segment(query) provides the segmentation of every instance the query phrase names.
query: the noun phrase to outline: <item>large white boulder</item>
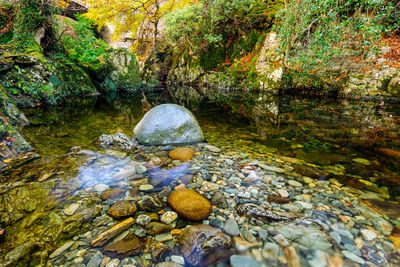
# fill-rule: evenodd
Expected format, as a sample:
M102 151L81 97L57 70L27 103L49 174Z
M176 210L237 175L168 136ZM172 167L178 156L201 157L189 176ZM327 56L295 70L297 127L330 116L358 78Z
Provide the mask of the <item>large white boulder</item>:
M133 131L138 143L151 145L174 144L183 144L200 142L204 140L204 135L196 119L192 113L184 107L174 104L163 104L155 107L146 113L142 120L137 124Z

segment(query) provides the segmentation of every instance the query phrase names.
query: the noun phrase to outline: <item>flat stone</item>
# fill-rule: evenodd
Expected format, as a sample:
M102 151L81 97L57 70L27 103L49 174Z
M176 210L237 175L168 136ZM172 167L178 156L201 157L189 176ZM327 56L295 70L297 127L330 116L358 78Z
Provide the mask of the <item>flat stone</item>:
M125 257L138 254L143 251L143 250L145 246L145 242L138 237L134 235L132 237L122 240L116 242L108 245L104 247L104 251L109 255L114 256L121 256Z
M346 250L342 250L342 254L347 258L354 262L361 264L364 264L365 262L362 258Z
M102 256L97 254L97 255L92 256L86 266L87 267L99 267L102 261Z
M289 247L284 248L284 252L286 257L286 259L288 263L288 267L299 267L303 266L301 264L300 258L297 252L295 247L291 246Z
M360 232L365 240L367 241L371 241L375 239L376 237L377 239L377 235L374 231L367 229L362 229Z
M288 184L295 187L302 187L302 184L301 183L294 180L290 180L289 179Z
M185 261L183 257L175 255L171 256L171 261L181 265L184 265Z
M272 166L261 164L259 162L258 166L259 166L265 170L278 173L283 173L286 171L282 168L280 168L278 167Z
M100 198L100 199L104 200L111 199L115 199L121 197L125 192L125 190L121 188L112 188L110 189L105 191L101 193Z
M221 152L221 149L217 147L209 145L205 145L204 148L212 152L218 153Z
M380 233L384 235L390 235L392 233L393 227L390 223L383 219L376 219L378 220L373 220L374 226L376 230Z
M275 191L280 195L280 196L285 198L289 197L289 194L287 190L283 189L279 189Z
M156 235L169 232L173 229L173 227L167 224L156 222L151 222L146 225L146 231L147 233L152 235Z
M153 185L149 184L142 184L144 185L140 185L139 188L140 191L149 191L153 189L154 189Z
M265 258L273 260L277 259L279 254L279 246L275 243L270 242L266 242L264 245L262 254Z
M74 241L70 241L66 243L54 251L49 257L50 259L51 257L51 259L56 257L60 255L70 248L75 242Z
M108 190L109 188L109 186L105 184L98 184L94 186L94 190L98 192L102 192Z
M251 267L257 267L261 266L261 263L249 256L236 255L232 255L230 258L230 262L232 267L244 267L242 266Z
M68 216L69 216L73 215L80 206L80 203L73 203L63 210L64 214Z
M160 234L155 236L155 240L159 242L165 242L173 239L173 238L172 234L168 233L163 233L165 234Z
M274 236L273 239L274 240L280 245L284 247L288 247L290 245L287 239L281 234L278 234Z
M239 234L239 227L236 221L237 220L231 219L229 218L225 223L223 228L225 232L229 234L234 236L238 236Z

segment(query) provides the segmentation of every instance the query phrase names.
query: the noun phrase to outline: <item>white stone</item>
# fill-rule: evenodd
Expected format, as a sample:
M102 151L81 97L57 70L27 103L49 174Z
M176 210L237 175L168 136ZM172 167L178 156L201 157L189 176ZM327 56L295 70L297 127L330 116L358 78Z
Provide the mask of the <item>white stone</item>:
M107 263L106 267L117 267L120 261L119 259L114 259L112 260L108 263Z
M283 189L280 189L276 190L278 194L282 197L289 197L289 194L287 190Z
M212 152L217 152L215 153L221 152L221 149L217 147L209 145L206 145L203 147Z
M174 255L172 256L171 257L171 261L179 264L184 265L185 262L183 257Z
M64 214L68 216L73 215L79 207L80 205L80 203L73 203L63 210Z
M109 188L109 186L105 184L98 184L94 186L94 190L98 192L102 192L108 190Z
M168 224L170 224L174 222L178 217L177 213L173 211L168 211L164 213L161 217L161 222Z
M150 184L143 184L145 185L140 185L139 188L140 191L148 191L153 189L154 187Z
M377 239L377 235L374 231L367 229L363 229L360 231L363 237L366 241L371 241L375 239L376 237Z

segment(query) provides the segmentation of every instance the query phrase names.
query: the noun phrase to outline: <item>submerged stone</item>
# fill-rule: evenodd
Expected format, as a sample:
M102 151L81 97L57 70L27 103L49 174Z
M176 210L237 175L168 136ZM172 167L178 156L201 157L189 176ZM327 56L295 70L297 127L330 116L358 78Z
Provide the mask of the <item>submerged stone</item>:
M136 150L137 148L137 144L124 134L120 133L118 133L109 135L104 134L99 137L98 141L100 145L107 148L108 147L114 148L120 150L129 151Z
M110 255L113 256L121 256L125 257L137 254L141 252L144 248L145 244L145 242L135 235L131 237L123 240L121 240L116 242L108 245L104 247L104 249L105 253Z
M167 144L192 143L200 142L204 140L204 135L196 119L190 111L183 107L175 104L164 104L156 107L147 112L141 121L136 126L133 131L138 142L142 144L154 145Z
M227 261L233 253L233 243L231 237L227 235L220 229L212 227L208 225L196 225L185 229L181 235L179 240L181 252L184 257L189 264L195 266L209 266L218 264L218 263Z
M195 191L188 189L177 189L171 193L168 197L168 203L171 208L181 216L191 221L198 221L207 218L211 212L212 207L211 202Z
M179 147L169 152L169 156L172 160L176 160L187 161L192 159L194 155L194 151L193 148L183 147Z
M133 215L136 211L136 206L134 202L126 201L118 201L111 206L109 210L108 208L107 214L115 219L121 219L128 216Z

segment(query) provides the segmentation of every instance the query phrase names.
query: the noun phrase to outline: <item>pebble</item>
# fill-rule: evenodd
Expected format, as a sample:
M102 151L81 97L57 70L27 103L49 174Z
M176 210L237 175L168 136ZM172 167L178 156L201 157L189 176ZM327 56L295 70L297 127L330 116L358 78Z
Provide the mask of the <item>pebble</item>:
M70 241L66 243L54 251L49 257L50 258L54 258L60 255L70 248L75 242L74 241Z
M225 222L223 230L228 234L235 236L238 236L239 234L239 227L236 221L236 220L230 218Z
M80 203L73 203L63 210L64 214L68 216L69 216L73 215L80 206Z
M364 264L365 262L362 258L346 250L342 250L342 254L347 258L354 262L361 264Z
M183 257L182 256L172 255L171 257L171 261L179 264L184 265L185 263L185 261Z
M150 223L151 219L148 215L142 214L138 216L136 220L136 223L143 226L148 225L146 224Z
M178 214L176 212L172 211L168 211L166 212L162 215L160 219L161 221L162 222L167 224L171 224L178 218Z
M282 197L287 198L285 197L289 197L289 194L287 190L283 189L280 189L276 190L278 194Z
M99 265L100 265L102 261L102 257L100 255L96 254L97 255L91 256L90 260L87 264L86 267L99 267Z
M234 161L230 159L225 159L225 162L229 165L233 165L234 163Z
M360 231L363 237L366 241L371 241L375 239L376 237L377 239L377 235L374 231L367 229L363 229Z
M377 219L379 220L373 220L375 229L380 233L384 235L390 235L392 233L393 227L390 223L385 220L381 219Z
M140 185L139 188L140 191L149 191L153 189L154 189L153 185L149 184L142 184L144 185Z
M208 145L207 145L203 147L212 152L214 152L216 153L221 152L221 149L214 146Z
M120 260L118 259L113 259L105 265L107 266L105 267L118 267L118 266L120 262Z
M94 186L94 190L98 192L102 192L108 190L109 188L109 186L105 184L98 184Z
M261 265L258 261L251 257L243 255L232 255L230 258L230 262L232 267L245 267L243 266L250 267L258 267Z
M290 180L289 179L288 184L295 187L302 187L302 184L301 183L294 180Z
M274 236L273 239L274 240L280 245L284 247L286 247L290 246L290 244L286 238L281 234L278 234Z
M142 174L146 172L147 170L147 168L143 165L140 164L136 166L136 171L138 174Z
M278 245L275 243L270 242L266 242L264 245L263 250L263 256L268 259L274 259L278 258L279 250L280 249Z

